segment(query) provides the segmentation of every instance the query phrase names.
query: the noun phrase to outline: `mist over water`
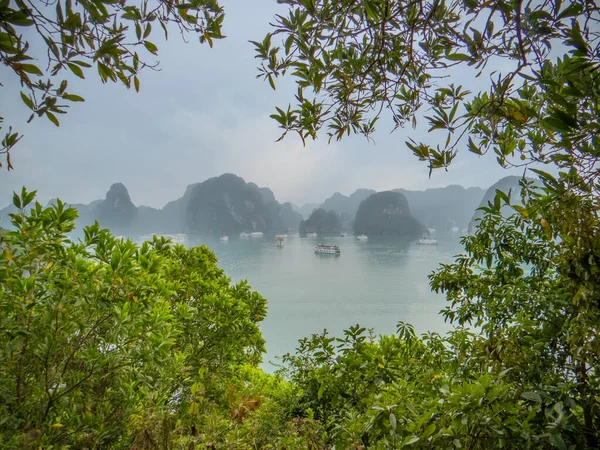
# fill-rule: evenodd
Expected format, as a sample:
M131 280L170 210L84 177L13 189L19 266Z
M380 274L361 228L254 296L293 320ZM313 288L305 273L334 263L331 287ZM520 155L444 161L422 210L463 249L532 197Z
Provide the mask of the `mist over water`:
M394 237L370 237L368 241L359 241L352 237L302 238L291 233L282 248L276 248L272 236L250 239L241 239L232 236L228 242L221 242L215 236L185 235L176 236L187 246L207 245L215 252L219 260L218 264L234 282L247 279L250 286L268 300L268 314L261 327L267 346L264 366L269 372L275 368L268 363L296 348L298 339L322 332L325 328L333 335L339 336L345 328L358 323L365 327L374 329L375 334L395 333L397 321L412 323L418 333L430 331L443 333L451 328L438 313L446 304L444 296L430 292L428 276L441 263L450 263L462 249L459 235L437 236L438 246L419 246L414 239ZM314 245L318 242L340 245L341 256L314 254ZM143 235L139 241L149 238Z

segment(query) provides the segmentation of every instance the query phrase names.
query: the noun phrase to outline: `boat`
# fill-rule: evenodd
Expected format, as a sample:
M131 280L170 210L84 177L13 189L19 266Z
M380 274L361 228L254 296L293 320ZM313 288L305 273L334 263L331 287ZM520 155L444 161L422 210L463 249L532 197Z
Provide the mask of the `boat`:
M275 241L275 246L279 248L283 248L284 244L284 238L280 236L276 236Z
M313 238L318 236L316 232L310 232L312 233L307 233L306 236L308 238Z
M221 242L226 242L230 239L229 238L226 234L224 237L223 235L220 239Z
M428 233L423 233L422 237L418 240L417 244L422 245L438 245L438 241L429 237Z
M239 234L240 238L254 238L263 237L264 233L260 232L243 232Z
M279 238L286 239L288 238L288 234L279 234L275 236L277 240Z
M348 234L344 232L340 234L340 237L346 237L347 235Z
M341 254L341 251L338 245L329 245L322 243L320 243L315 246L315 253L326 254L332 254L337 255Z
M361 235L356 236L356 239L359 240L368 240L368 236L363 234L359 234Z

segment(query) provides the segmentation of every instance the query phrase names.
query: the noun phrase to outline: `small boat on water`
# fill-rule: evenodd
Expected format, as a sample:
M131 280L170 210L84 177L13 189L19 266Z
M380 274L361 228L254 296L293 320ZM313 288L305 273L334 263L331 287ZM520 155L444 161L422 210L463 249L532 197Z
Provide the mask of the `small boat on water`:
M226 242L230 239L229 238L226 234L224 237L223 235L220 239L221 242Z
M275 236L277 240L279 238L286 239L288 238L288 234L279 234Z
M278 248L283 248L284 244L284 238L279 236L276 236L275 241L275 246Z
M368 236L363 234L359 234L361 235L356 236L356 239L359 240L368 240Z
M324 254L330 254L337 255L341 254L341 251L338 245L329 245L322 243L320 243L315 246L315 253Z
M243 232L239 234L240 238L254 238L263 237L264 233L260 232Z
M306 236L308 238L313 238L318 236L319 235L315 232L310 232L312 233L307 233Z
M418 240L417 244L422 245L438 245L438 241L434 239L431 239L427 233L423 233L422 237Z

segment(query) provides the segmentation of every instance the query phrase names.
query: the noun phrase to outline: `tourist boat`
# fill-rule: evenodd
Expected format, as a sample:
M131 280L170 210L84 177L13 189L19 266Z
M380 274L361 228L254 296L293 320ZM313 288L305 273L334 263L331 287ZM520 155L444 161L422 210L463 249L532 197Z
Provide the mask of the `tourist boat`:
M278 248L283 248L284 244L284 238L280 236L276 236L275 241L275 246Z
M243 232L239 234L240 238L254 238L263 237L264 233L260 232Z
M230 239L229 238L226 234L224 237L223 235L220 239L221 242L226 242Z
M308 238L313 238L318 236L316 232L310 232L312 233L307 233L306 236Z
M356 236L356 239L359 240L368 240L368 236L363 234L359 234L361 235Z
M330 254L339 255L341 252L339 246L335 245L329 245L321 243L320 243L315 246L315 253L326 254Z
M434 239L431 239L427 233L423 233L422 237L421 238L417 243L417 244L422 245L438 245L438 241Z

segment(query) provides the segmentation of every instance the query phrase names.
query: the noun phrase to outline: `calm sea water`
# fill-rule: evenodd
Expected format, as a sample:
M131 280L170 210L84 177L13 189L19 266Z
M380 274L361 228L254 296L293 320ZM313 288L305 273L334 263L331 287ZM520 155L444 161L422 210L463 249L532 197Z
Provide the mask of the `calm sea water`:
M417 332L436 331L442 333L450 328L438 313L445 305L445 298L430 291L427 275L441 263L453 262L455 255L462 251L458 236L437 236L439 246L421 246L416 244L416 240L393 237L372 237L367 241L358 241L353 237L301 238L297 235L290 234L282 248L275 248L273 236L243 239L232 236L228 242L220 242L218 238L195 235L178 235L177 238L187 246L206 244L214 251L219 259L219 266L235 281L247 279L251 286L268 300L268 314L261 327L267 344L264 368L272 371L269 361L277 362L276 357L295 350L299 339L327 330L334 335L340 335L343 329L356 324L374 329L375 334L395 333L398 320L413 324ZM340 256L314 254L314 247L317 242L340 245Z

